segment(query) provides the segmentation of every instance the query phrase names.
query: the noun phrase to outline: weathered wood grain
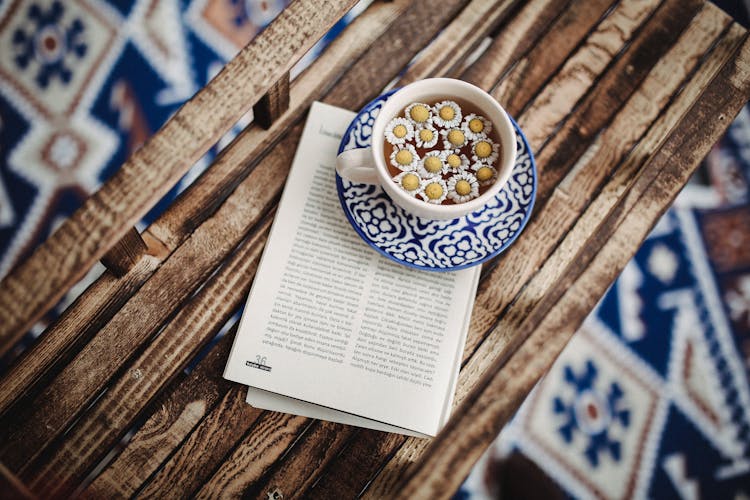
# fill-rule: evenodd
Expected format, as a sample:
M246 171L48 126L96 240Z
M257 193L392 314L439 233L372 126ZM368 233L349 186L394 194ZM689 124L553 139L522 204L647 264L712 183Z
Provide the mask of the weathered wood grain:
M169 389L158 398L150 416L124 449L82 493L82 497L92 499L130 497L140 490L145 479L153 475L174 452L190 433L202 420L236 385L218 376L226 362L236 330L236 324L209 352L189 375L172 383Z
M243 243L227 262L179 312L160 334L130 366L126 374L107 390L106 394L84 413L73 429L65 435L62 442L41 453L41 458L26 468L22 478L34 492L47 496L67 496L127 430L155 397L160 389L176 376L188 362L219 330L246 298L270 227L268 218L263 228Z
M26 330L47 310L150 209L213 144L354 4L354 0L299 0L288 7L223 69L211 82L181 107L153 137L127 160L119 170L68 219L26 260L9 273L0 283L0 354L5 353Z
M611 203L618 198L631 182L641 165L656 149L666 133L675 126L734 51L741 39L741 31L734 29L727 33L700 67L685 84L673 77L689 73L693 47L708 44L709 40L700 38L706 33L695 32L676 46L671 54L677 61L685 61L685 67L670 63L668 58L654 69L651 75L626 105L608 130L559 185L544 208L542 213L554 213L555 217L539 217L531 223L525 232L525 239L493 273L488 282L493 284L478 296L471 323L470 332L485 332L496 325L497 319L507 308L540 271L541 261L526 267L525 260L532 248L542 256L550 255L559 246L586 207L599 200ZM487 359L495 356L505 341L482 335L475 337L471 335L466 345L473 359L464 369L469 376L483 372L487 367ZM706 30L718 30L720 26L710 27L712 22L726 20L725 16L712 8L710 19L700 15ZM668 107L661 112L647 109L651 104L662 103L677 91L681 92ZM501 275L510 273L522 283L519 288ZM608 180L609 191L601 185ZM482 351L473 352L481 342ZM550 277L539 281L540 286Z
M513 116L517 116L564 63L571 52L589 36L590 32L613 5L612 0L596 0L592 1L574 0L568 7L553 23L536 45L522 58L516 61L515 65L505 78L493 89L492 94L506 109ZM491 57L504 55L501 47L490 47L487 57L480 59L483 64ZM497 82L483 77L484 84L488 86Z
M351 62L362 54L406 7L407 0L399 0L388 3L379 2L371 6L348 26L313 64L291 86L291 107L267 131L251 126L224 149L209 169L184 191L178 198L142 235L148 246L148 257L144 257L131 271L119 280L107 272L86 290L43 335L40 339L0 382L0 416L21 396L32 392L69 360L69 353L74 352L108 321L155 271L162 262L204 221L209 217L247 175L261 157L295 121L299 120L312 101L320 96Z
M271 469L276 461L298 438L300 433L309 428L312 422L307 418L285 414L266 412L260 417L257 423L222 465L220 469L209 479L195 495L198 498L216 498L241 497L248 485L256 482L267 472Z
M645 161L653 152L668 131L682 118L705 86L704 81L693 86L691 92L670 108L664 120L660 120L659 127L652 127L652 137L645 138L639 145L647 143L648 147L637 148L618 171L614 180L610 181L593 203L587 207L585 213L577 219L574 228L554 251L542 268L515 302L523 306L510 308L493 330L497 333L484 342L463 371L457 392L457 402L470 397L472 385L498 361L507 359L525 337L519 325L529 325L534 317L539 323L547 312L559 299L560 294L570 286L569 266L573 263L586 262L585 254L593 248L600 248L607 237L603 236L598 243L590 239L605 232L617 225L608 216L614 212L615 217L627 209L614 210L617 203L627 203L627 196L636 189L632 186L645 175L650 176L648 168L643 166ZM379 495L393 487L392 483L375 484ZM388 477L388 471L381 477ZM728 56L724 53L723 60Z
M102 264L117 277L122 277L131 269L138 264L141 258L147 251L147 247L136 228L131 228L101 259Z
M409 67L399 80L401 86L423 78L425 75L440 74L446 76L455 76L457 66L477 47L484 37L502 21L520 1L516 0L472 0L441 33L426 47L425 51L413 65ZM459 40L461 45L456 46Z
M280 117L283 113L289 109L290 99L290 75L287 71L271 88L253 107L254 122L265 129L270 128L271 124Z
M251 230L258 219L277 201L276 194L281 188L286 175L270 166L290 163L294 150L290 148L276 151L276 162L265 162L253 171L254 177L236 190L213 216L193 232L190 236L127 303L31 403L3 419L4 424L0 429L0 455L9 467L19 470L33 458L73 421L86 404L99 394L114 373L125 364L141 345L150 339L178 306L208 277ZM275 186L277 188L258 192L257 186Z
M576 104L586 93L607 66L623 48L633 34L654 12L659 6L659 0L645 0L637 2L623 2L616 6L611 12L596 28L583 44L544 87L540 95L533 100L519 123L524 130L527 138L536 150L571 112ZM679 14L678 0L667 0L659 11L663 12ZM502 103L506 94L503 83L491 94ZM665 13L660 17L668 17Z
M308 490L316 479L316 475L328 465L334 459L351 435L357 430L353 427L324 421L314 421L310 428L284 457L282 461L278 462L272 471L255 484L248 483L244 488L246 497L266 498L268 494L275 491L287 498L297 498L306 497Z
M545 154L546 147L539 156L539 163L544 166L539 182L537 195L540 200L545 200L550 191L570 168L596 134L609 122L620 106L627 99L654 64L664 55L665 49L671 46L682 32L703 3L701 0L667 2L655 13L644 28L642 33L612 65L591 92L587 93L580 105L581 109L558 130L550 140L553 146L552 154ZM695 52L694 58L700 57L700 53ZM717 18L726 19L724 15Z
M579 273L559 301L540 316L541 322L507 363L500 359L478 384L476 392L459 409L446 427L446 432L434 440L422 461L415 467L411 475L395 490L400 498L426 498L447 497L446 492L455 490L483 449L490 443L532 386L551 364L590 310L636 251L655 223L687 181L703 157L725 129L725 122L743 106L750 94L750 44L746 42L734 60L729 62L669 137L655 156L651 158L640 190L632 190L627 193L629 210L618 211L605 232L593 236L599 244L596 249L586 248L589 259L570 263ZM453 435L462 439L449 439Z
M406 438L401 435L364 429L359 429L336 460L332 462L318 478L317 482L307 494L309 498L321 499L357 497L377 472L395 451L402 445Z
M246 387L235 384L221 399L218 405L212 409L170 458L162 466L158 472L137 495L144 498L187 498L200 488L207 477L221 466L222 460L226 458L226 450L234 447L239 439L251 429L262 415L263 411L252 407L245 402ZM213 446L204 446L209 441Z
M544 212L555 216L546 217L542 214L525 230L524 234L506 254L498 267L480 289L473 313L469 337L464 357L468 359L484 337L484 333L496 323L498 315L511 303L548 254L554 250L557 240L565 234L588 199L596 193L599 183L604 180L643 133L653 122L659 111L682 85L684 77L694 69L697 57L708 49L730 20L712 5L697 17L677 44L652 71L607 131L603 147L597 147L595 156L588 155L564 182L567 187L576 186L574 193L561 195L559 203L544 208ZM733 30L732 35L723 39L688 86L684 89L681 101L674 105L683 113L729 56L739 40L737 31ZM409 440L380 477L386 477L390 474L397 479L400 472L419 455L425 446L422 440ZM474 370L470 364L462 374L462 380L476 380L487 366ZM491 349L492 341L481 345L488 351L479 353L474 357L491 359L498 354ZM674 119L660 122L654 133L660 136L673 124ZM459 385L457 401L466 393ZM586 178L599 179L598 183L584 182ZM375 495L384 494L384 490L376 490ZM505 299L496 302L500 296Z
M68 309L50 329L57 333L49 335L45 334L20 358L0 380L0 416L4 416L9 409L23 397L30 397L55 374L54 368L68 362L81 348L112 316L106 312L112 310L117 311L127 300L153 273L162 261L148 254L122 278L117 278L106 270Z
M499 79L497 75L501 75L531 49L541 36L546 33L551 23L566 10L571 0L531 0L523 5L521 11L504 26L493 39L491 43L474 64L460 75L460 78L481 88L491 89ZM592 11L593 7L589 1L588 9Z

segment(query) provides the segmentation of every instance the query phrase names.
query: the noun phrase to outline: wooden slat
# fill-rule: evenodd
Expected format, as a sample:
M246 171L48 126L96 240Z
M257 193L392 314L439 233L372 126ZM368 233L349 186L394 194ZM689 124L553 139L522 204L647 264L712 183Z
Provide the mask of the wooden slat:
M284 498L295 498L304 497L320 472L336 457L350 436L355 432L355 428L325 421L314 421L310 428L284 457L282 461L277 461L273 470L262 478L257 484L246 490L245 494L250 497L262 498L275 491L282 494Z
M294 151L291 147L275 153L276 162L265 162L253 172L253 178L237 189L222 207L181 245L138 292L53 380L38 396L20 410L6 416L0 429L0 455L13 470L21 470L70 424L86 406L106 385L112 375L154 334L173 312L218 266L234 249L275 202L285 178L282 172L272 166L290 163ZM260 193L256 192L258 186L276 187Z
M233 448L237 440L257 424L262 426L264 422L259 420L265 413L252 407L245 402L246 388L235 384L222 397L218 403L195 428L172 456L163 465L158 472L138 494L145 498L163 497L168 490L170 497L187 498L201 487L205 478L218 468L226 456L226 449ZM221 370L226 361L225 357L221 362Z
M519 1L515 0L504 0L500 1L486 0L474 0L456 16L447 28L443 30L420 57L399 79L399 84L404 85L423 78L428 75L454 76L457 67L479 44L485 36L501 22ZM460 39L460 46L456 45Z
M136 228L131 228L114 247L113 247L103 256L101 260L105 267L117 277L121 277L128 273L131 269L137 265L140 260L147 252L147 247Z
M288 71L272 87L253 107L254 121L263 128L267 129L271 127L272 123L280 117L288 110L290 102L290 75Z
M242 468L242 464L234 464L229 460L222 469L217 473L216 477L223 478L230 478L233 482L238 480L231 472L232 470ZM338 434L351 432L351 430L342 426L331 426L327 431L338 439ZM319 449L315 440L299 442L295 447L305 447L305 443L309 443L314 448ZM219 480L217 485L213 487L218 487L223 484L223 487L239 488L234 482L230 485L224 484ZM243 477L245 481L254 481L258 479L253 475ZM306 456L310 461L312 456L308 453L309 449L304 452L300 452L300 456ZM248 459L252 455L244 454L240 454L236 459ZM430 49L428 48L423 57L430 57ZM397 44L393 43L393 38L387 38L392 45L397 46ZM482 33L477 33L478 37ZM472 8L470 6L466 8ZM217 481L215 478L213 481Z
M266 412L262 415L257 424L241 443L226 460L221 467L202 487L196 494L196 498L214 498L241 497L248 485L255 483L271 469L277 460L297 439L299 434L310 426L312 421L306 418L287 414Z
M41 450L42 459L26 467L23 479L33 491L45 496L68 496L92 468L120 438L155 397L159 389L176 376L189 361L219 330L246 298L270 227L268 220L264 228L242 244L229 260L190 301L164 329L161 333L131 365L126 373L80 419L59 446ZM243 216L238 209L237 216Z
M658 110L650 107L657 105L662 106L681 85L682 79L694 65L697 55L709 47L713 39L728 22L727 17L712 7L697 18L680 42L654 70L608 130L607 147L598 147L596 156L588 155L573 176L566 178L561 191L575 185L575 193L560 195L561 204L550 204L544 211L556 214L553 218L541 216L525 230L524 234L506 254L486 283L492 283L480 289L474 311L465 356L471 355L477 344L481 342L485 332L497 322L497 318L512 301L540 266L540 260L555 248L557 239L564 235L575 220L576 208L567 206L571 201L580 205L597 191L597 184L583 181L588 176L603 180L642 133L653 121ZM702 67L698 75L685 90L680 109L685 110L717 69L726 59L738 41L737 31L727 36ZM473 360L463 372L457 396L459 400L466 394L467 381L475 380L487 366ZM419 456L420 441L411 439L391 469L401 470L404 463L409 463ZM489 338L482 346L483 350L475 354L476 360L494 359L497 339ZM332 490L327 484L336 482L341 473L334 470L322 479L320 486ZM657 130L670 124L660 121ZM371 439L364 432L363 439Z
M330 81L338 77L351 60L357 58L407 5L407 0L401 0L389 3L376 3L349 25L303 75L296 80L291 89L291 107L267 132L252 126L222 151L209 170L197 179L142 235L149 247L148 256L119 281L106 272L90 287L79 298L10 371L0 382L0 415L6 412L15 401L55 373L57 368L69 360L68 353L74 352L112 317L156 270L166 258L187 239L197 227L214 213L217 208L246 176L257 161L295 121L301 118L305 109L330 85Z
M594 89L588 91L588 96L562 129L557 131L547 147L538 155L539 185L549 186L543 179L547 171L567 172L580 160L598 132L609 123L628 95L633 93L651 68L632 65L633 57L645 46L660 51L656 54L650 54L646 62L653 64L658 55L663 55L690 19L685 13L673 16L671 9L662 9L649 21L649 29L623 55ZM530 232L541 212L537 209L531 224L525 231L517 251L508 252L504 259L505 277L495 272L490 280L499 282L495 288L500 294L489 293L482 295L481 305L472 316L471 330L486 331L494 325L503 310L527 282L523 277L528 277L538 264L529 259L522 258L525 252L543 252L553 246L567 226L559 220L540 221L540 228ZM589 165L603 175L616 165L617 156L628 150L620 147L630 143L620 140L636 131L633 121L641 128L650 124L649 115L641 111L642 99L629 104L630 108L617 127L608 132L609 143L596 158L597 163L591 163L591 152L577 167ZM667 72L672 73L672 77L666 85L662 76L653 76L642 91L648 99L658 100L650 95L659 96L663 103L676 91L691 65L702 53L694 51L710 42L693 41L690 32L681 49L689 54L671 53L663 59ZM710 27L701 29L710 33L727 25L727 18L717 10L711 10L710 19L704 21ZM538 193L540 209L550 192L548 187L544 192ZM466 350L470 353L481 339L469 339ZM533 105L518 119L522 123L527 122L527 117L537 105ZM531 144L537 151L548 140L544 137ZM586 191L576 194L577 200L586 200L585 194L593 195L596 191ZM584 116L595 128L583 131ZM591 49L589 55L594 58L598 50L593 44L587 44ZM544 93L552 99L559 99L557 94ZM605 106L594 104L597 99L604 100ZM578 52L574 59L583 60L582 52ZM558 90L564 93L566 87L559 84ZM567 81L568 75L561 75L561 81ZM555 121L555 115L550 113L550 121ZM565 214L574 214L576 210L571 209ZM650 44L644 44L640 39L647 39ZM543 127L553 130L546 122ZM567 136L567 141L556 139ZM556 154L559 148L564 154Z
M225 401L228 393L239 389L237 385L225 380L219 376L228 357L236 328L233 328L216 344L189 375L172 383L169 390L157 399L151 415L134 436L122 452L82 493L83 497L92 499L132 497L141 487L145 479L151 476L189 434L217 404L227 406ZM232 425L248 421L252 426L254 409L245 404L230 418L225 421L225 433L229 435L237 430ZM197 456L203 456L204 450Z
M481 88L490 89L499 79L497 75L501 75L532 48L545 33L550 33L555 30L548 31L550 24L556 19L571 11L574 7L568 7L570 0L532 0L525 3L519 13L505 26L498 33L487 48L473 65L460 74L460 78ZM588 2L588 11L596 9L594 2Z
M750 43L745 42L736 59L729 62L649 163L647 174L640 186L627 194L629 209L616 212L606 230L594 235L595 249L587 247L588 260L571 262L578 275L559 301L541 316L542 321L508 363L500 359L477 386L477 390L459 409L446 428L446 432L432 442L425 457L397 490L399 498L448 498L447 492L456 490L483 448L490 443L539 377L549 367L588 312L636 251L655 223L687 181L703 157L725 129L731 117L740 110L750 95ZM462 439L449 439L459 435Z
M590 35L589 31L596 26L602 17L612 5L612 1L593 0L591 1L574 1L550 27L543 38L521 59L517 63L499 87L494 90L493 94L512 116L518 116L523 109L562 65L570 53L585 39ZM488 49L488 55L480 60L479 68L493 57L504 55L503 47L494 46ZM496 82L482 78L483 88ZM468 77L475 81L481 81L469 72Z
M115 243L130 229L229 128L354 4L356 0L297 0L286 9L227 65L211 82L181 107L165 125L140 149L127 160L114 176L95 193L38 248L31 257L12 270L0 283L0 354L4 354L27 329L48 309Z
M550 138L552 148L545 148L539 156L540 164L545 165L544 174L540 177L537 196L541 201L547 197L551 189L572 166L576 158L580 157L585 150L585 145L590 142L618 110L621 103L625 102L652 66L663 56L665 48L671 46L687 25L693 15L703 4L702 0L667 2L654 16L645 29L645 33L638 37L622 56L615 61L612 69L606 73L593 91L587 94L580 105L582 109ZM676 13L668 8L672 6L680 6ZM726 16L714 16L726 21Z
M527 139L536 151L543 143L565 119L607 66L624 47L626 43L641 25L652 16L660 5L659 0L645 0L637 2L623 2L616 6L585 41L583 45L563 66L528 107L519 123L525 132ZM649 23L656 28L670 21L669 16L673 13L679 17L683 17L682 11L679 7L679 0L666 0L657 13L659 24ZM510 82L510 77L492 93L502 103L508 95L505 82ZM686 9L687 14L693 15Z
M292 147L294 146L289 146L290 149L294 148ZM416 49L415 48L415 50L416 50ZM403 57L403 56L402 55L402 57Z
M140 260L124 277L117 279L110 271L105 271L68 309L63 315L11 368L0 381L0 416L4 415L23 397L35 392L55 374L55 367L64 365L111 317L127 300L155 272L162 260L152 255L148 255Z

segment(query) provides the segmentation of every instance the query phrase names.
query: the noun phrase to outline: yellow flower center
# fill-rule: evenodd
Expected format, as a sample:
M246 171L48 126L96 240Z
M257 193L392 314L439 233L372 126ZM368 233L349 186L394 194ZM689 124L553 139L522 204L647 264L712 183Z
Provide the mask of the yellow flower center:
M440 118L447 121L453 120L455 117L455 110L450 106L444 106L440 108L439 113Z
M462 196L468 195L471 191L471 186L469 182L465 180L462 179L457 182L455 186L456 193L457 193Z
M448 133L447 137L450 143L456 146L462 146L465 142L465 136L463 132L457 129L453 129Z
M470 130L475 133L483 132L484 128L484 124L481 120L477 118L474 118L470 120L468 125Z
M486 158L490 156L492 152L492 147L490 143L486 141L479 141L475 146L475 151L476 155L480 158Z
M407 134L407 129L404 125L400 124L395 126L393 130L393 134L398 138L402 138L406 136Z
M428 156L424 161L424 167L428 172L433 173L437 173L442 169L442 165L440 159L434 156Z
M412 163L413 158L411 153L407 150L400 150L395 157L397 163L401 165L408 165Z
M425 193L429 199L433 200L438 199L443 195L443 189L441 185L437 183L430 183L425 189Z
M429 112L427 108L423 105L414 105L410 110L410 118L419 123L425 122L429 117Z
M410 173L402 177L401 182L402 187L408 191L412 191L418 188L419 184L419 177L414 174Z
M454 168L458 168L461 164L461 159L458 155L454 153L455 154L450 154L446 159L446 160L450 167Z
M420 140L424 142L428 142L432 140L434 136L433 132L431 130L427 129L421 129L419 133Z
M477 172L476 176L479 181L483 182L488 180L492 178L493 174L492 170L488 167L484 166L486 167L481 167Z

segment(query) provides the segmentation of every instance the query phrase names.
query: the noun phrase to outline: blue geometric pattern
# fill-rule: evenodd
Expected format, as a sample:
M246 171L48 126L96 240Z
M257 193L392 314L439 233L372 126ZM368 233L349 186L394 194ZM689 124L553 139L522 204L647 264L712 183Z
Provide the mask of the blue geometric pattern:
M566 416L563 425L557 429L567 444L571 443L575 432L581 433L587 441L585 452L586 457L593 468L599 466L599 453L609 452L614 461L620 461L621 450L619 441L610 437L608 431L611 424L615 421L624 427L629 427L630 411L620 405L624 393L616 381L610 383L606 395L598 394L595 385L598 372L593 360L587 359L583 374L577 376L570 365L566 365L564 370L565 381L575 389L576 397L570 402L557 395L553 401L553 412Z
M87 46L83 40L84 25L80 18L75 18L67 25L61 23L64 8L60 1L54 1L46 11L37 4L31 4L28 8L26 15L29 20L33 21L35 28L31 33L19 28L14 31L13 40L16 50L15 61L20 69L26 69L35 55L41 62L35 80L42 89L48 86L51 78L56 77L66 85L70 80L72 75L72 67L66 63L66 58L69 54L76 59L81 59L86 54Z
M408 213L394 203L380 186L353 183L336 175L339 197L344 211L355 230L370 246L391 260L418 269L434 271L453 271L477 265L497 255L510 245L522 231L530 215L535 200L537 175L533 155L520 129L515 123L517 152L516 163L510 178L499 194L482 209L457 219L438 221L423 219ZM339 151L369 147L373 124L383 104L395 90L373 99L356 117L343 136Z

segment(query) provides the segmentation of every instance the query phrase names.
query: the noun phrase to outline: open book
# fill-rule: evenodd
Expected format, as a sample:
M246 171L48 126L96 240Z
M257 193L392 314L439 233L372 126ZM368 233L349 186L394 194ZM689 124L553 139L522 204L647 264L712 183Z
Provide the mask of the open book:
M376 429L418 436L434 436L449 417L480 270L479 266L455 272L439 273L411 269L390 261L365 244L350 225L340 205L335 184L335 158L340 140L355 113L317 102L312 106L224 373L225 378L250 386L246 401L255 407Z

